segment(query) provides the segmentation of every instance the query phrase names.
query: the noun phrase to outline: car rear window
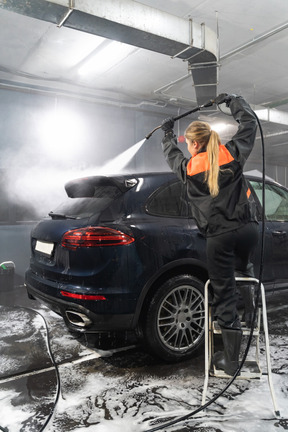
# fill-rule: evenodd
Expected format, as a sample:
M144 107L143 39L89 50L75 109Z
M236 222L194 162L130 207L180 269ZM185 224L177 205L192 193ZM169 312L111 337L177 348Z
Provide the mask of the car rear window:
M60 204L56 209L49 213L50 216L55 219L58 218L74 218L79 219L91 217L93 215L101 213L104 209L108 207L112 202L123 194L116 186L106 185L108 186L93 186L93 195L91 191L90 197L83 197L67 198L67 200Z

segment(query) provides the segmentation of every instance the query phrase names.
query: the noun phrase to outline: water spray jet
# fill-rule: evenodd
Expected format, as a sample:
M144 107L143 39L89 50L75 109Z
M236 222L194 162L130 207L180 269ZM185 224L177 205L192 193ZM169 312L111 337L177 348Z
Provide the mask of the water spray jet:
M145 142L147 138L143 138L145 139L141 140L120 154L103 166L104 167L100 170L100 174L119 173L122 169L126 167L126 166L132 159Z

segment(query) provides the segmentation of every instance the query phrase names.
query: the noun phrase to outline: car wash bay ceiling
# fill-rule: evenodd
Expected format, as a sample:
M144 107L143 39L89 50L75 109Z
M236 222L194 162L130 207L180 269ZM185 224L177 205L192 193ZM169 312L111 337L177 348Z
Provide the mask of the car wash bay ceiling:
M275 164L283 164L283 152L287 154L288 138L288 58L287 54L288 36L288 0L244 0L240 1L220 0L145 0L136 2L131 0L29 0L0 0L0 88L9 88L82 98L100 103L139 107L174 107L182 112L203 103L221 92L242 94L255 108L260 118L264 120L264 131L269 143L269 152ZM202 117L213 119L219 115L216 111L206 111Z

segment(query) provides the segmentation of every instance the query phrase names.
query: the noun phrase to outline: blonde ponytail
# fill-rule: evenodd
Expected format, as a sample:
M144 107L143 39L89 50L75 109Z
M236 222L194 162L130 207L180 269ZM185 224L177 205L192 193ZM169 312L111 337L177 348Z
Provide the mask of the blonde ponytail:
M188 127L185 132L185 137L191 141L197 141L202 149L207 151L209 166L209 170L205 174L205 180L208 186L211 197L216 197L219 193L219 186L218 182L219 172L220 171L218 159L219 157L219 149L220 139L218 133L215 131L211 130L210 126L208 123L200 121L193 121Z
M209 171L206 171L205 176L205 181L207 182L211 197L216 197L219 193L219 186L218 182L219 170L219 165L218 161L219 157L219 137L216 131L211 130L210 138L208 142L206 152L207 150L208 159L210 167Z

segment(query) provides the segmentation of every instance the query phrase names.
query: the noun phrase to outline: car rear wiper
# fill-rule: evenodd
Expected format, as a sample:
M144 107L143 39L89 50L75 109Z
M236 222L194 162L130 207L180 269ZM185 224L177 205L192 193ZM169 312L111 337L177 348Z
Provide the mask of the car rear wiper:
M75 216L71 216L59 213L54 213L52 210L48 215L53 218L53 217L61 219L77 219L77 217Z

